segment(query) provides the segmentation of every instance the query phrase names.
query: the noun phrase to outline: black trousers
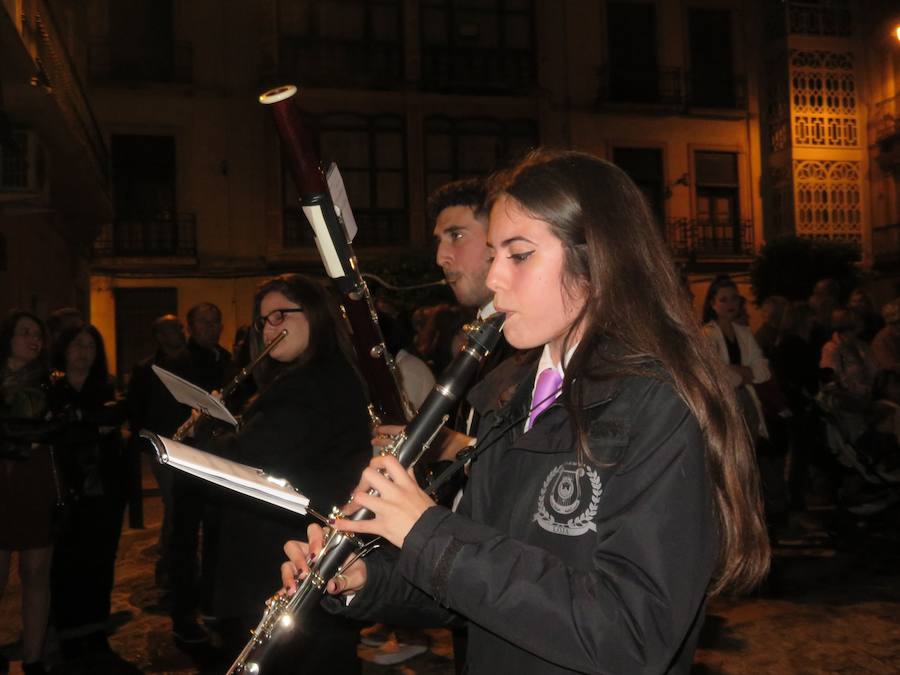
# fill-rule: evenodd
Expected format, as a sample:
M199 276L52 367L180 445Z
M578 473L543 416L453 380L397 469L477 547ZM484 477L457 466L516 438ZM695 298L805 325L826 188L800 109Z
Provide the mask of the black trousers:
M169 573L172 592L172 604L171 615L174 621L192 618L198 606L208 595L208 586L213 578L214 558L217 534L218 510L211 498L211 491L217 489L187 474L176 473L174 477L173 496L172 532Z
M113 586L116 554L121 532L125 503L124 495L102 495L98 496L83 496L72 503L58 536L54 552L51 582L53 612L58 629L70 629L108 620L110 612L110 597Z

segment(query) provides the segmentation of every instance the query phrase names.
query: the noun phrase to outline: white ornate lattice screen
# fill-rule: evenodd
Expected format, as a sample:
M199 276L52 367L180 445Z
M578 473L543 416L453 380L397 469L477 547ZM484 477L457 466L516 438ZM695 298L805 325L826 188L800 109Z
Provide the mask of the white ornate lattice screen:
M822 51L791 50L791 97L793 142L796 146L833 147L858 147L857 95L853 69L853 54Z
M794 164L795 210L796 234L803 236L859 242L861 238L862 207L861 202L860 163L853 161L819 161L797 160Z

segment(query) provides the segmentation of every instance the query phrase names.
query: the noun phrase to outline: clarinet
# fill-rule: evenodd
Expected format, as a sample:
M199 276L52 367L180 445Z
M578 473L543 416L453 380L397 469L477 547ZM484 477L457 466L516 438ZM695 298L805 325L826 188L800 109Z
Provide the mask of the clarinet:
M263 361L266 356L287 336L288 332L285 328L268 344L252 362L242 368L229 384L222 389L220 394L220 398L223 402L237 390L250 374L257 365ZM178 427L172 438L176 441L182 441L193 429L204 416L192 416Z
M298 620L322 598L328 580L342 572L345 562L351 554L364 555L367 547L356 534L326 528L324 547L311 565L309 574L299 585L293 597L274 595L267 601L264 615L245 646L228 671L228 675L265 673L264 661L269 649L281 640L288 639ZM475 375L481 362L495 346L499 339L505 315L495 314L490 317L466 326L466 341L459 353L442 374L439 380L422 405L419 414L412 419L393 444L382 452L393 454L406 469L415 463L427 449L446 421L459 398L464 394ZM367 509L362 508L346 517L336 506L331 513L332 518L368 519L375 515Z
M341 294L344 316L349 324L353 346L357 356L357 364L370 390L370 414L373 424L404 424L415 412L400 386L395 363L384 342L371 294L362 276L338 209L334 205L323 171L302 121L296 102L297 88L291 84L266 91L259 98L260 103L268 106L273 115L282 146L286 153L299 195L302 209L314 232L316 244L328 274Z

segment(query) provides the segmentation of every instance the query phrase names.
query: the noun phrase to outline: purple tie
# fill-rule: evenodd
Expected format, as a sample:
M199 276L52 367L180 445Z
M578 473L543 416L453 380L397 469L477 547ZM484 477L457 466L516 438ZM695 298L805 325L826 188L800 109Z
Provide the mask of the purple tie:
M532 408L529 419L529 429L533 426L537 417L547 408L553 403L562 383L562 378L556 368L547 368L540 373L538 377L532 401Z

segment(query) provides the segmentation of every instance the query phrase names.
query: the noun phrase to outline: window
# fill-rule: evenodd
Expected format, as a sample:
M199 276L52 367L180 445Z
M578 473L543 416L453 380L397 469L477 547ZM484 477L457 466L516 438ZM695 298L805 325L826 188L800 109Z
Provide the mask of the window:
M608 80L609 98L614 101L639 102L660 102L660 75L657 58L655 6L651 3L619 2L608 2L607 7Z
M421 9L422 80L425 88L434 90L491 91L515 92L529 90L536 82L533 12L533 0L422 0Z
M733 65L731 26L731 13L727 10L703 9L690 9L689 14L689 43L691 69L689 78L690 88L690 101L693 106L730 108L736 105L735 79L733 73Z
M170 136L130 135L113 135L111 146L115 219L110 241L98 240L95 250L99 248L98 253L129 256L195 255L195 226L192 216L178 214L176 208L176 174L175 139Z
M24 190L28 188L28 174L29 168L27 158L27 138L24 132L11 132L0 144L0 189L7 190Z
M821 161L795 160L793 169L795 190L796 232L801 236L832 239L858 243L862 240L862 191L860 163L855 161Z
M342 87L397 88L404 86L402 4L397 0L317 0L313 2L282 3L279 7L282 32L280 55L282 75L289 78L299 78L304 85Z
M485 175L512 162L521 157L538 144L537 124L533 121L525 119L508 120L488 119L451 119L440 115L425 119L425 174L427 194L447 182L461 178Z
M737 154L728 152L695 152L696 205L696 216L695 245L698 252L707 253L734 254L748 253L745 228L741 224L739 216L739 183L737 161Z
M623 148L614 148L613 155L613 162L627 173L644 194L650 208L660 225L664 222L665 216L664 202L665 192L662 151L656 148Z
M400 244L409 241L406 142L403 117L387 115L363 116L352 113L332 113L311 121L321 145L321 156L325 166L335 161L341 173L359 230L353 243L360 246ZM299 207L299 197L289 172L285 167L284 194L285 199L283 240L285 247L314 246L311 228Z
M181 52L184 48L179 46L177 54L174 36L174 13L172 0L117 0L109 3L110 34L107 42L92 46L92 71L95 77L124 81L180 81L191 78L182 71L191 69L189 61Z

